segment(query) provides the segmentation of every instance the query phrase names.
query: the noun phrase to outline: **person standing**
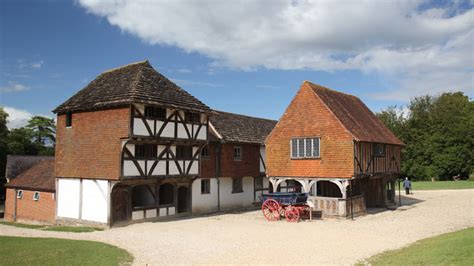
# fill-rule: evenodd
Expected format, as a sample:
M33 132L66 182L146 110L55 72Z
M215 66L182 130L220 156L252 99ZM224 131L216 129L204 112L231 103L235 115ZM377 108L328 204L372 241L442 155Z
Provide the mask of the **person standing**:
M406 178L403 182L403 186L406 192L406 195L410 194L411 185L411 181L410 181L407 176Z

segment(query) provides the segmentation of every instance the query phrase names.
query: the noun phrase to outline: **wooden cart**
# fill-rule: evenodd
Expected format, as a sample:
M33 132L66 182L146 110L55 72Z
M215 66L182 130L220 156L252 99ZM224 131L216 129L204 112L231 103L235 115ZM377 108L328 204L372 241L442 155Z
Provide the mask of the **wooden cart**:
M280 193L271 193L263 194L259 197L262 203L262 211L265 218L269 221L276 221L281 219L281 217L285 217L288 222L298 222L302 218L309 217L310 209L307 203L308 193Z

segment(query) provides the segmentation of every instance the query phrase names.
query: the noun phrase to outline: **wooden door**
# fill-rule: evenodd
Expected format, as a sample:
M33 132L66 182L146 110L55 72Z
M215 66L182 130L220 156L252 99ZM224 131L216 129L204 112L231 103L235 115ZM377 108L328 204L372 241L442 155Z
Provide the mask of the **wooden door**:
M178 213L181 213L188 212L189 192L189 188L184 186L182 186L178 188Z
M130 218L130 192L129 187L123 186L118 186L113 189L112 196L112 223L115 223L123 221L128 221Z

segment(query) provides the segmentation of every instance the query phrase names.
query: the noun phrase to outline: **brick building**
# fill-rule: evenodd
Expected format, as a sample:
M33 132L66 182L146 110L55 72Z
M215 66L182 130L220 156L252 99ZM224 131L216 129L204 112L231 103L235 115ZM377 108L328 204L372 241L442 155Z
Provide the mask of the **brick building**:
M250 205L256 200L255 178L261 178L265 170L260 170L261 152L264 140L276 122L214 111L156 71L146 60L104 72L84 88L53 111L58 114L57 125L55 174L57 178L57 207L56 218L59 223L84 222L112 225L152 219L157 219ZM246 139L245 136L229 139L227 126L234 126L228 118L238 118L252 128L247 129L247 135L256 135L255 139ZM215 153L215 146L221 147L219 154ZM211 171L215 167L219 168L218 172Z
M364 213L367 207L383 207L394 203L395 182L400 170L400 153L403 143L394 136L365 105L361 100L354 96L331 90L305 81L266 141L267 161L267 174L274 190L296 190L309 193L317 208L326 216L346 216L350 214Z
M9 183L5 185L6 189L5 218L8 221L17 221L36 222L52 224L55 223L55 187L54 164L54 160L48 159L43 159L11 179Z

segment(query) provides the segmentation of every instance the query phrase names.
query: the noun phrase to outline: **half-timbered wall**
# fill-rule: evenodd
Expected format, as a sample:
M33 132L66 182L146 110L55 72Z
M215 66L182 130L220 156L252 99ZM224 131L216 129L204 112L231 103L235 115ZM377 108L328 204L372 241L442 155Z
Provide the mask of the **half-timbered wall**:
M157 152L155 157L147 158L139 158L135 156L135 150L136 144L123 141L122 168L122 177L126 178L135 177L155 177L197 175L199 174L199 158L201 146L192 146L192 158L186 159L179 159L177 156L176 145L166 144L162 145L156 144L152 144L157 146Z
M401 146L396 145L382 144L378 145L384 145L385 149L383 155L377 155L375 152L375 147L376 143L366 142L355 142L354 149L354 161L354 168L355 175L373 174L390 173L400 173Z
M150 118L145 116L145 105L139 104L131 105L131 122L132 136L138 136L160 138L182 139L189 140L200 140L202 141L207 140L208 123L206 114L199 114L199 122L185 122L185 111L167 108L166 108L166 117L163 119Z

